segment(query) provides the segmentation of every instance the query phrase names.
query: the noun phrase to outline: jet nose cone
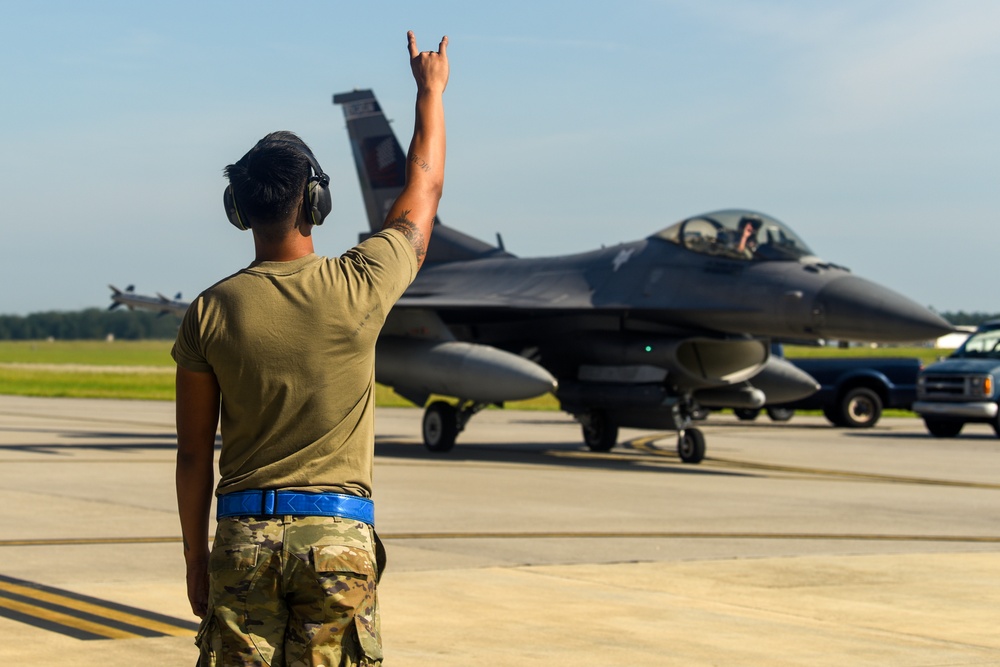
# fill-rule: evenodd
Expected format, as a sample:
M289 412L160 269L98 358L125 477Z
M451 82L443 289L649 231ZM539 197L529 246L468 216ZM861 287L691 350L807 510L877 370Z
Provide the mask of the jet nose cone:
M854 276L846 276L829 284L820 290L814 302L815 329L822 337L835 339L876 342L915 342L933 339L953 331L953 327L939 316L928 309L893 291L870 281Z

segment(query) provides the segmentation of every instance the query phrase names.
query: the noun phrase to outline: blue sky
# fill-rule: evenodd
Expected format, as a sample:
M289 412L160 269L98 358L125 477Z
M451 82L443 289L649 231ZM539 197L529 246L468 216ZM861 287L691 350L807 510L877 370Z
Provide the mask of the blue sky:
M689 215L733 206L763 211L788 224L820 255L938 310L1000 311L993 261L1000 232L1000 4L991 0L806 2L681 0L600 2L297 2L0 2L4 145L0 155L0 315L108 305L108 284L188 297L250 262L253 240L229 226L222 207L223 169L269 130L291 129L307 140L334 182L334 212L315 237L318 253L335 255L350 247L366 223L340 109L331 104L332 93L372 87L405 146L412 127L413 85L407 65L405 31L413 28L424 51L449 34L452 75L446 98L450 150L442 221L490 241L501 231L508 250L525 257L565 254L644 237Z

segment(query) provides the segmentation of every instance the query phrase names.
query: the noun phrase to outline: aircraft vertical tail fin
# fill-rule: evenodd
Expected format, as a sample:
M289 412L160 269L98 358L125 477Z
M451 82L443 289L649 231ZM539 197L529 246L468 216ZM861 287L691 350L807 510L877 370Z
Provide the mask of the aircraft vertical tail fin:
M406 157L371 89L355 91L333 95L333 103L342 106L371 232L377 232L382 228L387 214L404 187L406 170ZM433 236L425 259L426 264L511 255L505 251L446 226L435 216Z

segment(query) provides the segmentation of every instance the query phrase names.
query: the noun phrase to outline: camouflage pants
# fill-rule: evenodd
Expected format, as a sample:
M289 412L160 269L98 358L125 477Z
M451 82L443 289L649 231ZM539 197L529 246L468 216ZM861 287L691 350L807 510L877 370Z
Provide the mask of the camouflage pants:
M262 518L232 517L219 520L209 565L210 579L209 610L195 639L200 651L199 667L261 666L288 667L345 667L381 665L382 655L376 590L375 539L373 528L361 522L331 517L288 517Z

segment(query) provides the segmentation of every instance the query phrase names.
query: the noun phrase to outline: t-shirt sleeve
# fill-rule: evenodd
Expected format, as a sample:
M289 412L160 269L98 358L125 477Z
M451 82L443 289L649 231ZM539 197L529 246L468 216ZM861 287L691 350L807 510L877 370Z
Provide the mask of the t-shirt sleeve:
M412 246L403 234L397 230L389 228L376 233L344 254L342 258L367 274L367 279L380 297L383 308L387 312L412 282L416 276L418 268L416 256Z
M199 296L189 307L184 316L175 342L171 351L171 355L177 364L188 370L198 372L212 372L213 368L208 362L204 354L200 332L200 318L203 308L203 297Z

